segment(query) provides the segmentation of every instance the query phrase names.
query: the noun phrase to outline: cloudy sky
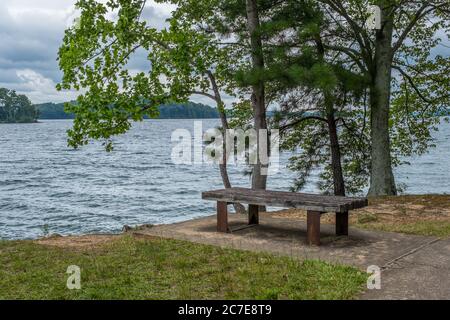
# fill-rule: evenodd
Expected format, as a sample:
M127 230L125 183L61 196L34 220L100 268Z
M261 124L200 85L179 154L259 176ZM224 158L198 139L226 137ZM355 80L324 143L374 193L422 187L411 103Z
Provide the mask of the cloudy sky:
M59 82L61 76L56 59L58 50L65 30L73 21L76 16L74 5L75 0L0 0L0 87L13 89L28 96L33 103L50 102L63 102L76 98L76 92L57 92L54 85ZM147 19L153 21L157 25L162 25L165 19L170 13L171 8L149 1L145 13Z
M78 95L74 92L57 92L54 85L59 82L61 76L56 59L58 49L61 43L65 29L72 24L76 14L74 6L76 0L0 0L0 87L5 87L27 95L33 103L50 102L65 102L73 99ZM161 27L173 8L164 4L157 4L153 1L149 0L143 17L154 25ZM129 67L137 70L147 67L145 60L145 53L141 52L136 59L130 62ZM449 47L442 46L437 49L438 53L448 56L450 51ZM208 103L201 97L194 97L194 101ZM442 38L446 38L442 31ZM449 44L448 40L444 41Z

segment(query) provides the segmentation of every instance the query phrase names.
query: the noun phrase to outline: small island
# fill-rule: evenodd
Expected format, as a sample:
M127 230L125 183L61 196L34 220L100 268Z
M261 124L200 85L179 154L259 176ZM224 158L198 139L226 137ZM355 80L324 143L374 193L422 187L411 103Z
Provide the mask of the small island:
M38 116L38 112L27 96L21 94L17 94L14 90L10 90L5 88L0 88L0 123L32 123L37 122Z
M27 96L5 88L0 88L0 123L36 123L41 120L74 119L76 115L65 111L65 103L55 103L51 102L39 104L33 104ZM158 107L159 113L158 119L212 119L219 118L219 113L216 109L204 104L191 102L185 103L175 103L165 104ZM71 101L72 105L77 103L75 101Z

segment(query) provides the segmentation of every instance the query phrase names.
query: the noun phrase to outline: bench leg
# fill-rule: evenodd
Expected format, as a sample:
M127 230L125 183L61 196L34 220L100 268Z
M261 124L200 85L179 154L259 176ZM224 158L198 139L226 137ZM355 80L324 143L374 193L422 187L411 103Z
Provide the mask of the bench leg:
M223 202L219 201L217 203L217 231L220 232L227 233L229 232L228 223L228 217L227 202Z
M336 213L336 235L339 236L348 236L348 224L349 216L348 212L345 212L341 213Z
M249 220L248 224L251 225L255 225L259 224L259 206L257 205L251 205L250 203L249 207L248 212L249 210Z
M310 245L315 245L319 246L320 244L320 222L321 212L313 211L307 211L307 243Z

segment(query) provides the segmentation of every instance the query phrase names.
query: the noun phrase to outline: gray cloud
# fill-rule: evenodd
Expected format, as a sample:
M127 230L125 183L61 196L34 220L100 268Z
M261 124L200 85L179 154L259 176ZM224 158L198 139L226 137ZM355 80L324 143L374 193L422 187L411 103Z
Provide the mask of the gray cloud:
M0 0L0 86L15 90L26 95L35 103L52 101L57 102L70 100L76 97L76 92L56 92L55 85L62 79L57 62L57 53L66 29L72 22L76 14L74 5L77 0ZM170 7L149 1L148 7L144 11L144 18L154 26L161 27L170 11ZM137 70L141 69L148 70L149 66L145 58L145 53L139 53L131 62L131 67Z
M71 24L76 14L74 6L76 0L0 0L0 87L5 87L28 95L31 100L36 103L51 101L57 102L70 100L76 97L76 92L56 92L55 85L60 81L61 76L56 59L58 50L66 28ZM161 28L164 24L173 7L165 4L161 4L148 0L148 5L144 10L142 18L153 26ZM148 70L150 66L144 50L139 50L129 63L128 67L135 71ZM449 55L450 49L442 46L435 50L435 54ZM200 102L211 104L208 98L200 96L194 96L192 100ZM226 101L230 103L233 99L225 96Z

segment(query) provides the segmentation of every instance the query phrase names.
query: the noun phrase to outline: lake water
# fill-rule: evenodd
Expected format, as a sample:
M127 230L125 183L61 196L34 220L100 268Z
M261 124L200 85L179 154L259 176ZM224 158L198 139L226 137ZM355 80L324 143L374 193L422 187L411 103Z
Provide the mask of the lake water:
M0 239L34 238L40 236L45 232L67 234L119 232L124 225L153 224L176 222L212 214L215 203L201 200L201 191L222 187L217 167L210 165L174 165L170 157L172 148L171 137L172 131L178 128L193 129L194 120L151 120L136 124L129 133L116 139L114 152L106 153L100 143L93 143L77 151L67 148L65 131L71 127L71 121L43 121L37 124L0 124ZM407 185L406 193L448 193L450 189L450 125L443 123L436 137L438 147L422 157L409 159L413 164L396 169L397 182ZM269 188L279 190L288 190L292 183L293 174L282 166L278 173L269 177ZM233 186L249 186L249 177L242 174L243 168L230 167L230 173ZM204 129L216 127L218 120L202 120ZM281 163L286 164L288 155L281 155ZM312 183L306 191L310 192L317 191Z

